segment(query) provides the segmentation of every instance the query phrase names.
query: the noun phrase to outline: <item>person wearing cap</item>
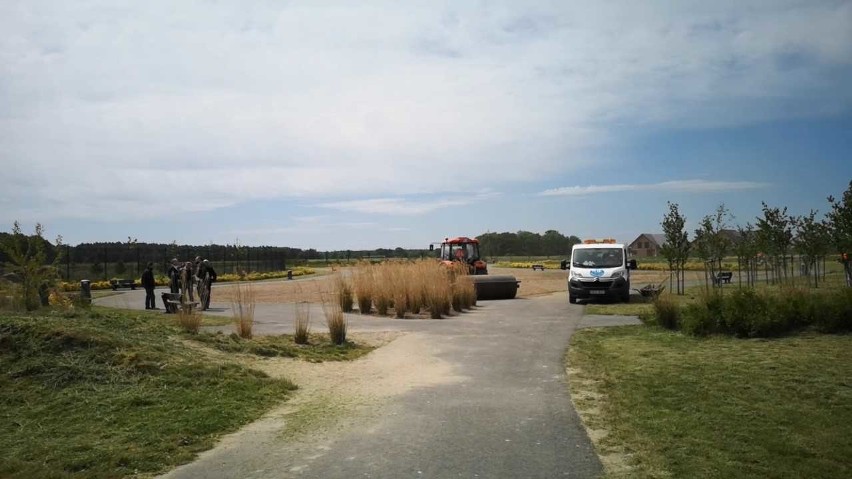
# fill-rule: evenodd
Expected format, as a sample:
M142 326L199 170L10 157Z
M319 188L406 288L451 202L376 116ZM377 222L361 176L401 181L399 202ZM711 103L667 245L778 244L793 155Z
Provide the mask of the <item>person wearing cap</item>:
M156 285L153 272L153 263L149 262L141 277L141 282L146 292L145 306L145 310L156 309L154 291Z
M173 258L171 262L167 271L167 275L169 279L170 292L174 294L179 293L180 289L180 266L177 258Z

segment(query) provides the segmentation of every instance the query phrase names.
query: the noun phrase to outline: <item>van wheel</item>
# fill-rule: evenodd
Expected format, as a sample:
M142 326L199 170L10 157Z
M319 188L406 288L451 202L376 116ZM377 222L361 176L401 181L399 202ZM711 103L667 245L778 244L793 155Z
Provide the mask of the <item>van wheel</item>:
M569 294L569 298L568 296L569 302L571 304L575 304L577 303L577 299Z
M627 303L631 302L630 301L630 296L629 291L628 293L622 296L622 302Z

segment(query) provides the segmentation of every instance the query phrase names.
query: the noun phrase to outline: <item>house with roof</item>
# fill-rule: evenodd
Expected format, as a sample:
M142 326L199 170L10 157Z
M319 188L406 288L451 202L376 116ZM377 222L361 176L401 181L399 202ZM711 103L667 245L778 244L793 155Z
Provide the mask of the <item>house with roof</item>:
M628 248L632 257L652 257L661 255L661 247L665 244L665 235L661 234L642 233L634 241L629 244Z

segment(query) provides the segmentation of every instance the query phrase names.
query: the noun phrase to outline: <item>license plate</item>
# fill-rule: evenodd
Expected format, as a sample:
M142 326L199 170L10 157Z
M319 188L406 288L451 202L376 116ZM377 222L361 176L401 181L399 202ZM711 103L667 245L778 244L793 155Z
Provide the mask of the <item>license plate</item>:
M591 289L590 294L595 295L603 295L605 294L605 290L592 290Z

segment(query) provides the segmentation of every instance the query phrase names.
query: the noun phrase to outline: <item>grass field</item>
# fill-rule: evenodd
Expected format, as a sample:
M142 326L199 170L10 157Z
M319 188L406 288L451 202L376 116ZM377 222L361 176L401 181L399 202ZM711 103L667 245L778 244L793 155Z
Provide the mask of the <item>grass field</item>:
M107 478L157 474L192 459L198 452L210 448L220 436L258 418L271 407L285 400L295 386L286 380L274 379L259 371L247 368L226 353L208 354L175 327L171 319L160 314L122 312L97 309L68 316L48 312L41 315L0 314L0 477L7 478ZM364 353L351 344L344 355L315 338L313 346L301 347L302 355L316 361L341 359ZM266 339L262 347L283 349L288 337ZM243 352L261 352L247 347Z
M605 463L608 477L841 478L852 476L852 335L804 335L773 340L745 340L720 337L697 339L654 328L637 326L579 331L573 337L567 360L573 397Z

